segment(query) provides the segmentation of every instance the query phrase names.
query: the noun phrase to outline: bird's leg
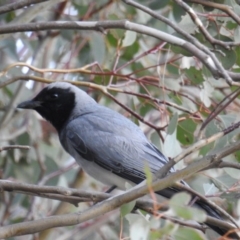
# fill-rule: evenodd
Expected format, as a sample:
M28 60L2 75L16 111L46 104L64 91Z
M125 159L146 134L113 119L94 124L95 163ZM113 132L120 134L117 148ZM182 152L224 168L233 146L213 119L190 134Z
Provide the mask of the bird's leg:
M110 193L115 189L118 187L114 185L112 186L111 187L107 189L108 190L104 192L106 193ZM97 202L96 201L93 205L93 206L99 203Z
M112 186L108 189L106 189L108 190L104 192L106 193L110 193L115 189L118 187L114 185Z

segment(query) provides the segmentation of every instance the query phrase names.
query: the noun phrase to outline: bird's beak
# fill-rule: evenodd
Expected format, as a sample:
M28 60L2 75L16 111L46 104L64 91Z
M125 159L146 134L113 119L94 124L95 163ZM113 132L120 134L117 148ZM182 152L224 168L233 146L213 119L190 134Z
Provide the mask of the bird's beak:
M33 99L34 100L25 101L21 103L17 106L17 108L28 109L35 109L37 107L41 106L41 102L39 101L37 101Z

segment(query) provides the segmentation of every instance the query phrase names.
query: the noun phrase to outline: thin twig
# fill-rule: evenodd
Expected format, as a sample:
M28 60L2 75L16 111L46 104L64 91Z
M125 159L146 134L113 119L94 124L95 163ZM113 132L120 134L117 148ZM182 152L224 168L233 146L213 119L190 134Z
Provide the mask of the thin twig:
M0 7L0 14L2 14L12 11L25 7L29 6L33 4L39 3L47 1L48 0L21 0L19 1L7 4L4 5Z
M6 146L0 147L0 152L5 151L16 149L22 149L29 150L30 148L30 146L24 145L8 145L10 146Z

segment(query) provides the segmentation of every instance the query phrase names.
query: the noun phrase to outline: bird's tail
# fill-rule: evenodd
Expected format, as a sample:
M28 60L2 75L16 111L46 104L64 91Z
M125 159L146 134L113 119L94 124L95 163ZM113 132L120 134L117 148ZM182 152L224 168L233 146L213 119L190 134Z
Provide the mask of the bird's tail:
M201 199L197 199L194 203L194 206L204 210L208 216L221 220L223 220L217 209L216 209L211 206L205 201ZM230 229L226 229L220 226L217 226L210 223L207 223L205 224L220 235L222 236L226 234L229 239L240 239L240 238L237 233L234 232L230 234L227 234L229 230ZM173 187L168 188L157 192L157 194L167 198L171 198L172 196L178 192L183 191L183 190ZM192 199L196 198L194 197L196 196L192 196Z
M195 204L206 212L208 216L221 220L223 220L219 213L218 213L217 209L215 209L211 206L208 205L208 203L200 199L198 199ZM209 227L215 231L220 235L222 236L225 235L230 239L240 239L240 238L236 232L231 233L227 234L229 231L229 229L225 229L225 228L208 223L205 224L209 226Z

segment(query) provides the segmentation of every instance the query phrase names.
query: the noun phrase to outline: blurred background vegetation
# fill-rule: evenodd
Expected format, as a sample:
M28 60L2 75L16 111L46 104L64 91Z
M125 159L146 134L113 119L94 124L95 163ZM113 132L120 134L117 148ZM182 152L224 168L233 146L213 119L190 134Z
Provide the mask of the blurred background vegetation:
M105 191L106 187L87 176L69 155L60 146L56 132L51 125L34 112L16 110L17 104L34 96L46 85L43 81L17 80L25 76L35 76L53 81L67 80L82 83L94 83L93 88L81 87L100 103L117 111L130 118L141 127L151 141L168 157L174 157L202 138L207 138L239 121L239 112L240 102L238 96L233 99L217 113L212 120L203 125L208 116L216 109L221 101L227 101L231 93L238 90L240 66L240 32L239 23L240 7L238 1L229 0L215 1L186 1L184 5L179 1L155 0L138 2L174 23L180 29L191 35L214 54L227 73L235 74L234 83L230 86L224 78L215 78L212 73L199 59L182 48L146 35L122 29L112 29L101 32L71 29L58 29L38 30L37 26L38 22L61 21L109 21L125 19L185 39L167 24L132 6L120 1L109 0L87 1L82 0L54 1L28 1L30 5L20 1L0 1L0 28L15 25L15 32L0 35L0 88L0 147L12 145L29 145L31 150L17 149L0 152L0 178L9 180L41 185L61 186L100 191ZM36 234L11 239L126 239L141 230L146 233L145 239L162 239L171 232L175 239L194 239L189 237L194 236L198 239L207 239L202 235L189 235L197 232L185 232L182 227L170 227L161 223L166 229L159 234L155 231L149 232L140 224L135 227L133 218L121 218L118 210L91 221L75 226L52 229ZM0 225L6 225L27 220L34 220L47 216L80 211L89 207L93 203L80 203L78 208L68 203L13 192L0 192ZM239 218L239 194L238 183L240 175L237 168L217 168L201 172L186 181L197 191L216 200L221 206L237 219ZM177 164L176 169L181 169L190 163L211 152L215 152L237 140L239 131L237 129L227 135L220 138L196 151ZM218 42L212 42L191 17L184 6L192 8L207 33ZM19 32L17 26L29 23L36 23L36 30ZM233 163L240 162L240 154L236 151L223 160ZM112 98L106 96L97 86L106 86ZM24 3L19 9L5 7L18 2ZM153 218L152 229L160 223ZM19 63L28 64L38 69L32 69ZM54 71L45 69L59 69L63 72ZM71 73L69 69L80 69ZM189 238L180 238L184 235Z

